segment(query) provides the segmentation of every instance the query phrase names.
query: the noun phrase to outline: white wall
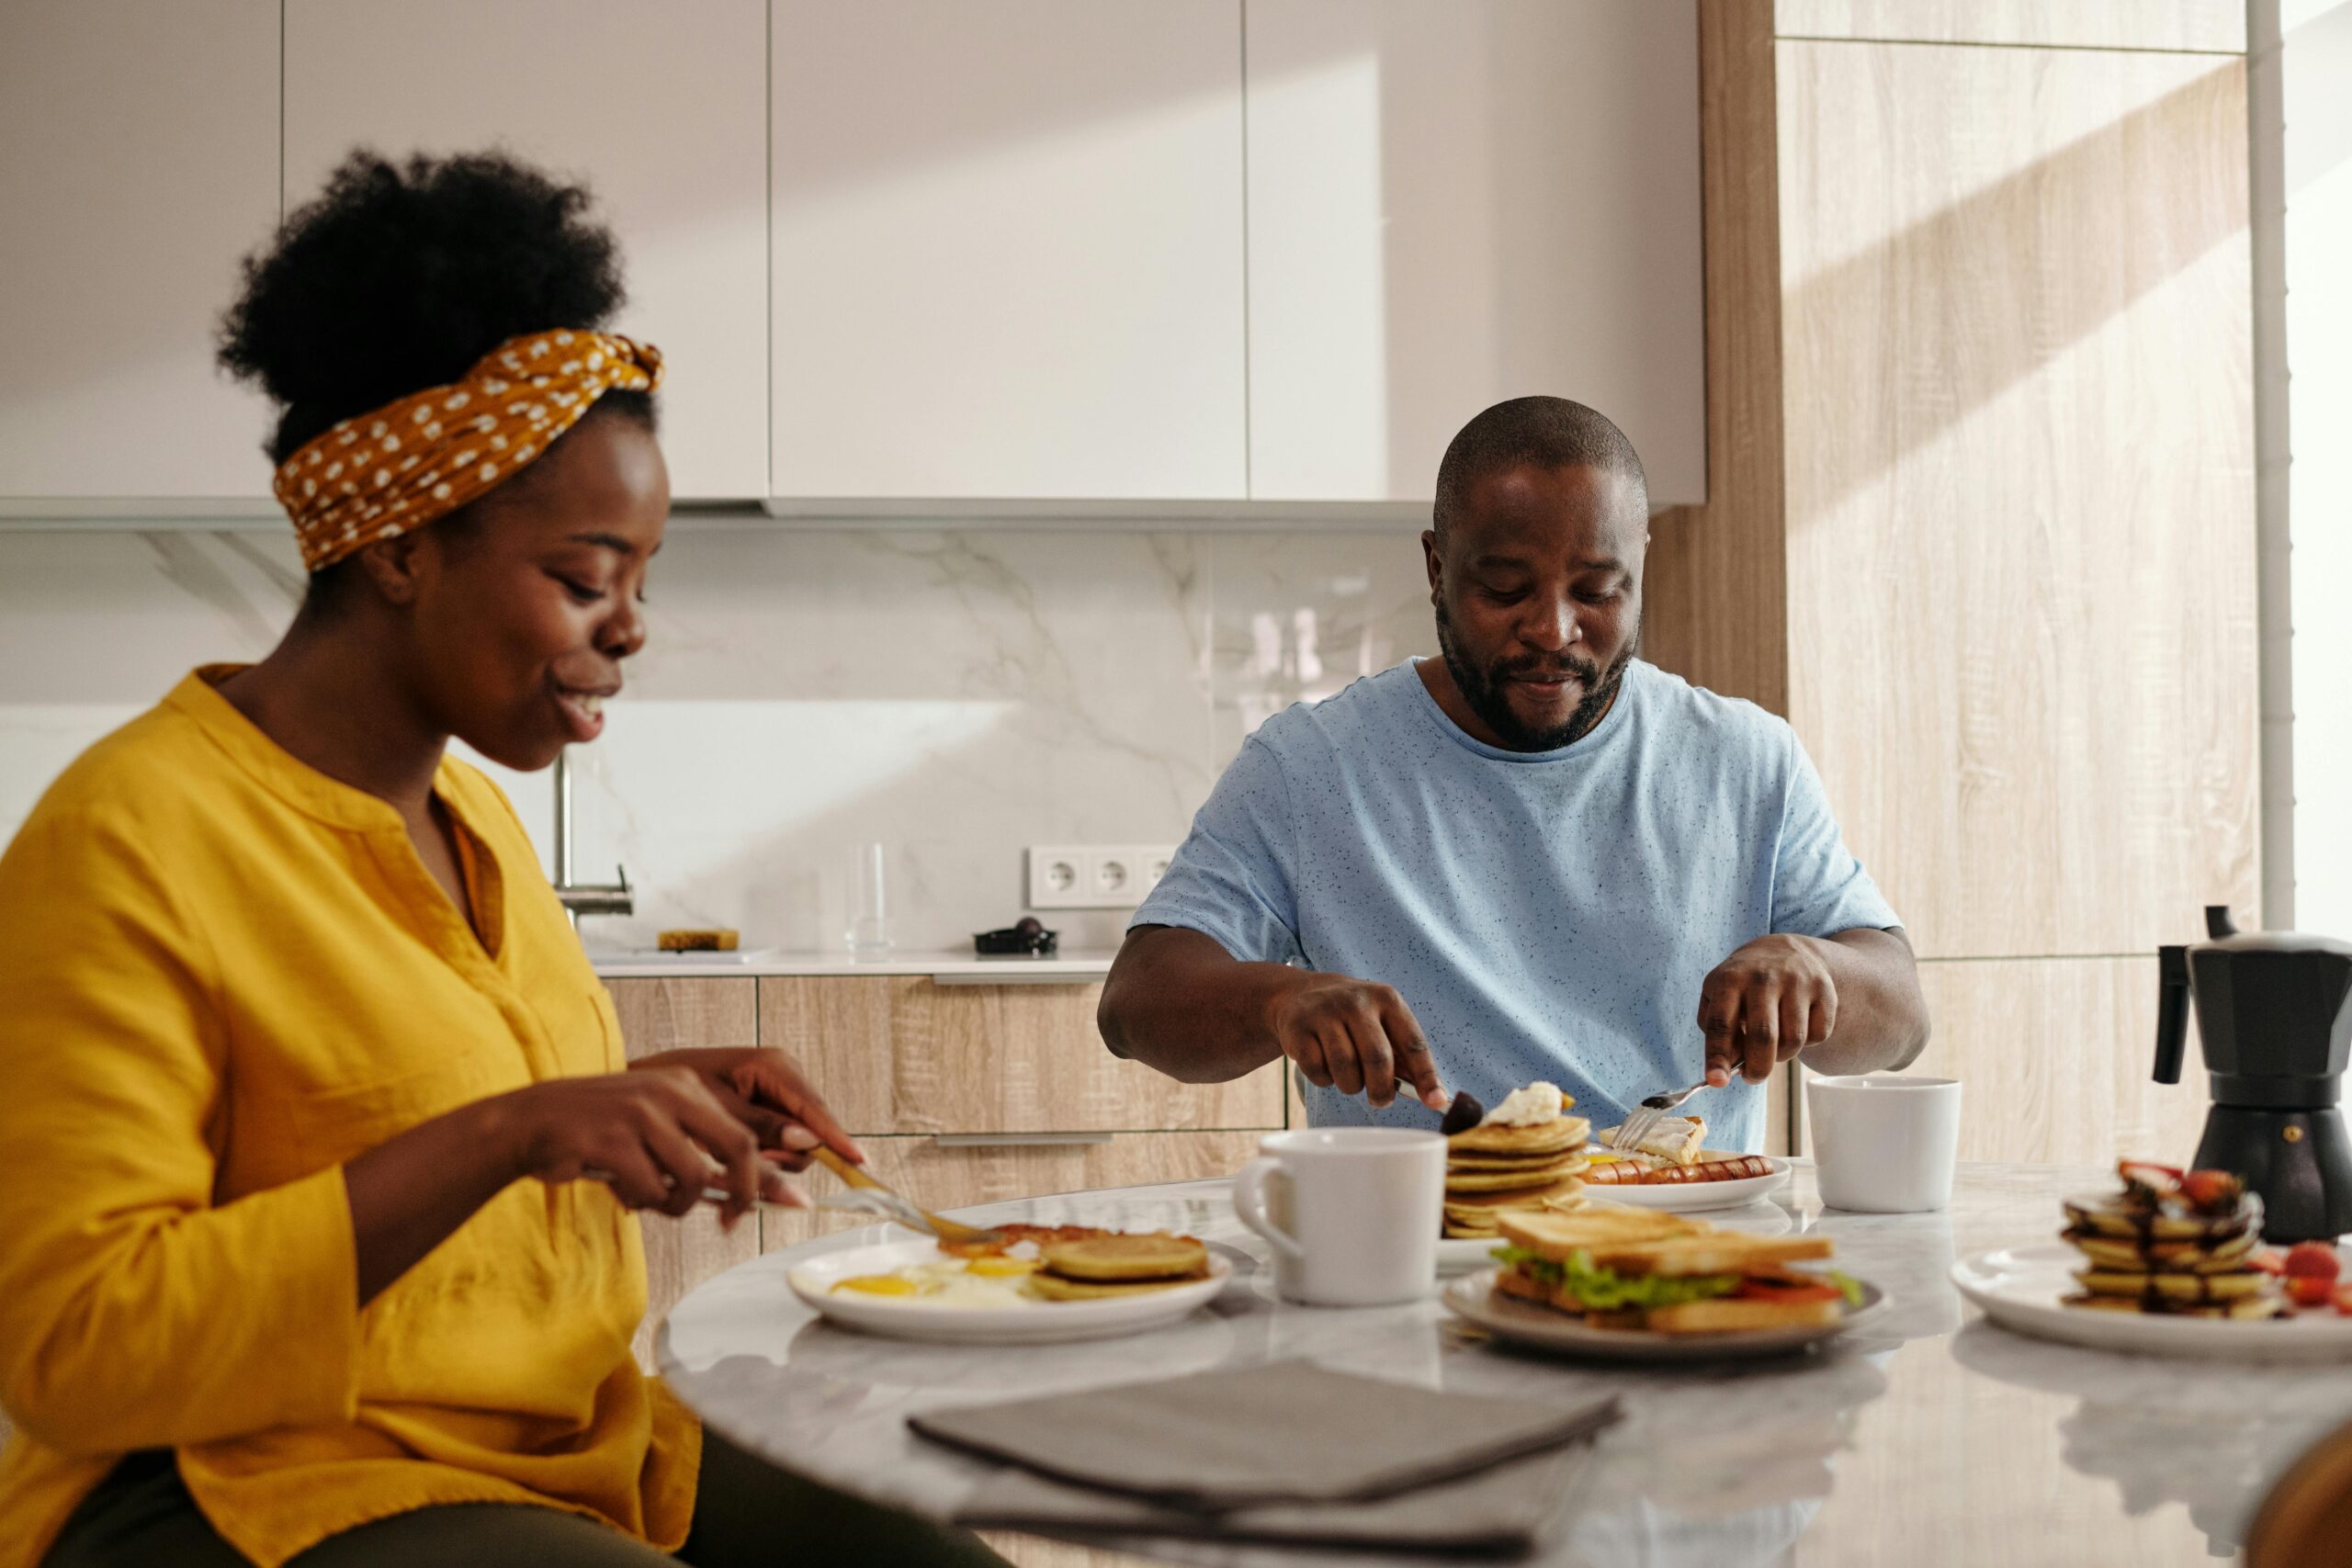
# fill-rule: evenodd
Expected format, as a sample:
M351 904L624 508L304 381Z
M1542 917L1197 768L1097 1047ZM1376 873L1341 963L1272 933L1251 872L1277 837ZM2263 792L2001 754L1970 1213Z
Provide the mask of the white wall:
M2352 941L2352 0L2281 0L2285 145L2288 400L2292 463L2290 471L2293 634L2295 925Z
M652 633L600 740L575 759L576 875L602 881L619 858L639 887L639 919L588 922L591 947L645 944L662 926L735 925L748 945L838 949L847 845L869 839L890 842L900 945L947 948L1018 917L1026 843L1174 841L1247 731L1272 710L1435 646L1414 531L1290 534L819 530L781 524L746 532L674 530L649 582ZM192 665L266 653L297 603L300 571L289 532L0 533L0 843L11 835L47 783L85 745L150 705ZM545 852L549 812L548 778L500 775ZM1114 942L1122 916L1057 911L1066 946Z

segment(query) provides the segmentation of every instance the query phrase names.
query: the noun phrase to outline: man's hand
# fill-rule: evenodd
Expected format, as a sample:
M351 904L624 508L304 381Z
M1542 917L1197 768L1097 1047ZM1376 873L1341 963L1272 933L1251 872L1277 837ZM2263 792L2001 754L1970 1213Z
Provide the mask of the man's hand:
M769 1162L794 1172L806 1168L820 1143L828 1145L848 1160L862 1164L865 1156L808 1083L792 1057L781 1049L755 1047L683 1048L651 1055L628 1064L632 1070L669 1067L691 1069L729 1111L752 1130Z
M1765 1082L1776 1066L1828 1039L1837 1025L1838 989L1819 938L1774 933L1747 942L1713 969L1703 981L1697 1019L1706 1041L1707 1083L1720 1088L1737 1071L1751 1084Z
M1266 1021L1279 1047L1309 1082L1347 1094L1364 1093L1375 1109L1392 1104L1401 1082L1433 1110L1442 1111L1449 1103L1422 1031L1397 992L1392 987L1330 974L1294 971L1295 981L1275 990L1267 1006Z

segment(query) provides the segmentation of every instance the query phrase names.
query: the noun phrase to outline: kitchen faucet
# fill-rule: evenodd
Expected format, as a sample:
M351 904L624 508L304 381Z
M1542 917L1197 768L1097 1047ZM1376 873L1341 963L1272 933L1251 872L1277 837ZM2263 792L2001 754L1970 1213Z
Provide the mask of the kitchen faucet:
M553 889L576 931L581 915L594 914L633 914L633 893L624 866L616 865L616 884L574 884L572 878L571 795L568 747L560 751L554 765L554 870Z

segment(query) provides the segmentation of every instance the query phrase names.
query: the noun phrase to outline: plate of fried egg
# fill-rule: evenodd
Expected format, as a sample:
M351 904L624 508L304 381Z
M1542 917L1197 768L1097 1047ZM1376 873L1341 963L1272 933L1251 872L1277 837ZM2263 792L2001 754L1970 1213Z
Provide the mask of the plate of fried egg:
M1047 1239L1015 1237L993 1250L950 1252L930 1238L885 1243L826 1253L793 1268L786 1278L800 1301L835 1325L862 1332L905 1338L966 1344L1026 1344L1107 1337L1143 1332L1180 1320L1217 1295L1231 1274L1231 1264L1190 1235L1091 1231Z

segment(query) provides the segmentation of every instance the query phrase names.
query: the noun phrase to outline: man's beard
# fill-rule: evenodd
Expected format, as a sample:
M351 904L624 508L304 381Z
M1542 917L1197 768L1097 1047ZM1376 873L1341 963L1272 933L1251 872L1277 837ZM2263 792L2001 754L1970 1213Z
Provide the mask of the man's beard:
M1439 647L1449 671L1470 708L1494 731L1508 750L1529 752L1555 750L1582 739L1606 715L1621 686L1623 676L1639 644L1639 623L1625 649L1603 671L1597 662L1566 653L1552 658L1533 656L1506 660L1484 670L1475 668L1462 649L1442 601L1435 606ZM1506 685L1512 678L1538 674L1570 674L1578 680L1585 694L1561 725L1531 729L1519 718L1508 702Z

